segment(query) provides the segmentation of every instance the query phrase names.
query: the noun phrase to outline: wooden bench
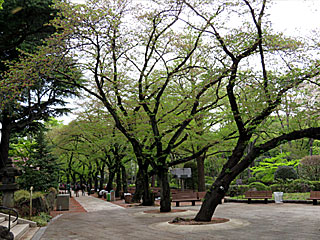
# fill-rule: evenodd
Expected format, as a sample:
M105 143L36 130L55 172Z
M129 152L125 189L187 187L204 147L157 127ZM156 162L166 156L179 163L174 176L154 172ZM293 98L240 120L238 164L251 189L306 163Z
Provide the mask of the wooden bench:
M320 200L320 191L311 191L310 194L310 198L306 198L309 200L313 200L313 205L317 205L317 200Z
M251 203L251 199L264 199L264 200L266 204L268 203L268 199L271 199L272 197L272 191L249 191L245 192L245 198L249 199L248 200L248 204Z
M177 192L179 193L172 194L172 202L174 202L176 203L176 207L178 207L180 206L180 202L191 202L193 207L194 206L196 201L200 201L202 200L198 198L198 196L197 192Z

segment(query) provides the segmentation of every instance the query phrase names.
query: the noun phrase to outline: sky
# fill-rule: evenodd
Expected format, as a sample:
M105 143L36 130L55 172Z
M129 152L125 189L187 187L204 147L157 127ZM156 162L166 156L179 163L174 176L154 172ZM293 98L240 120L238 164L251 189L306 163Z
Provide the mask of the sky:
M273 28L277 31L282 32L286 35L297 36L305 35L306 34L310 34L311 30L316 29L320 30L320 0L272 0L272 4L269 10L270 15L269 18L272 23ZM76 117L72 114L68 114L70 115L58 118L59 120L63 120L66 125ZM73 0L73 2L80 3L84 3L84 0ZM74 106L71 103L70 107ZM144 1L142 0L136 0L139 1Z

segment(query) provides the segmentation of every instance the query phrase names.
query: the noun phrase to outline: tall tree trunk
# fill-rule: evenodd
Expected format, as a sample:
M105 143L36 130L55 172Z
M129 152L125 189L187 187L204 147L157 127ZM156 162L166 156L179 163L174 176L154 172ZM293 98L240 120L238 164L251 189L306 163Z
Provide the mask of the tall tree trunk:
M155 175L152 175L151 180L151 187L155 187Z
M119 197L120 196L121 186L121 169L119 168L117 169L116 182L117 186L116 187L115 193L115 197Z
M103 187L104 183L104 177L105 173L104 172L104 168L101 168L100 171L100 175L99 188L100 190L104 189L104 185Z
M92 194L91 193L92 185L92 179L91 172L88 179L87 187L88 195Z
M126 169L125 166L121 166L122 176L122 180L123 192L128 192L127 179Z
M205 176L204 165L205 155L202 155L196 158L197 162L198 178L198 191L201 192L206 191L205 184Z
M211 219L216 208L221 202L225 194L219 187L215 187L217 188L210 188L210 191L208 191L203 202L199 212L197 214L194 220L197 221L207 221L207 222L211 221Z
M98 190L98 172L96 172L94 178L94 191L97 192Z
M161 185L160 196L161 196L160 205L160 212L170 212L171 210L171 204L170 191L170 187L168 179L168 169L161 169L159 172L159 176Z
M146 164L145 165L139 166L139 169L137 174L136 187L135 193L132 200L135 202L139 202L142 196L142 205L145 206L152 206L154 202L154 198L153 200L149 189L149 176L147 171L148 167Z
M107 182L107 184L106 191L111 192L109 191L113 190L113 181L115 176L115 172L114 168L111 172L109 168L108 184Z
M9 123L9 119L6 118L6 117L2 117L4 118L2 122L1 123L2 127L1 130L1 134L0 153L0 159L1 157L0 164L0 169L4 168L6 163L8 159L9 149L9 144L11 132L11 128ZM3 114L5 114L4 112Z

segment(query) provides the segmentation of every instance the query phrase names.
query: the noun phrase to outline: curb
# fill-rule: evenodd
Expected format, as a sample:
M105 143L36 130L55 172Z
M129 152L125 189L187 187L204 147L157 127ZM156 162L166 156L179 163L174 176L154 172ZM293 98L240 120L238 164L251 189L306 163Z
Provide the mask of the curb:
M282 204L283 203L288 203L305 204L311 204L314 202L307 200L283 200ZM244 203L248 203L248 200L246 199L234 199L226 198L225 197L224 202L233 202ZM256 200L252 199L251 202L252 203L264 203L264 200ZM268 200L268 203L275 203L275 201L273 200Z

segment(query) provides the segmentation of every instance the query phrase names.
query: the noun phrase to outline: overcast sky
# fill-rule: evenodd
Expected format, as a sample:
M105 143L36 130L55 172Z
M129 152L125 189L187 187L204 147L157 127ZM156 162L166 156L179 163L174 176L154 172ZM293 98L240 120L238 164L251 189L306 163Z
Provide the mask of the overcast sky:
M308 32L313 29L320 29L320 0L273 0L273 4L270 10L270 19L275 29L291 35L299 35L302 33L304 34Z

